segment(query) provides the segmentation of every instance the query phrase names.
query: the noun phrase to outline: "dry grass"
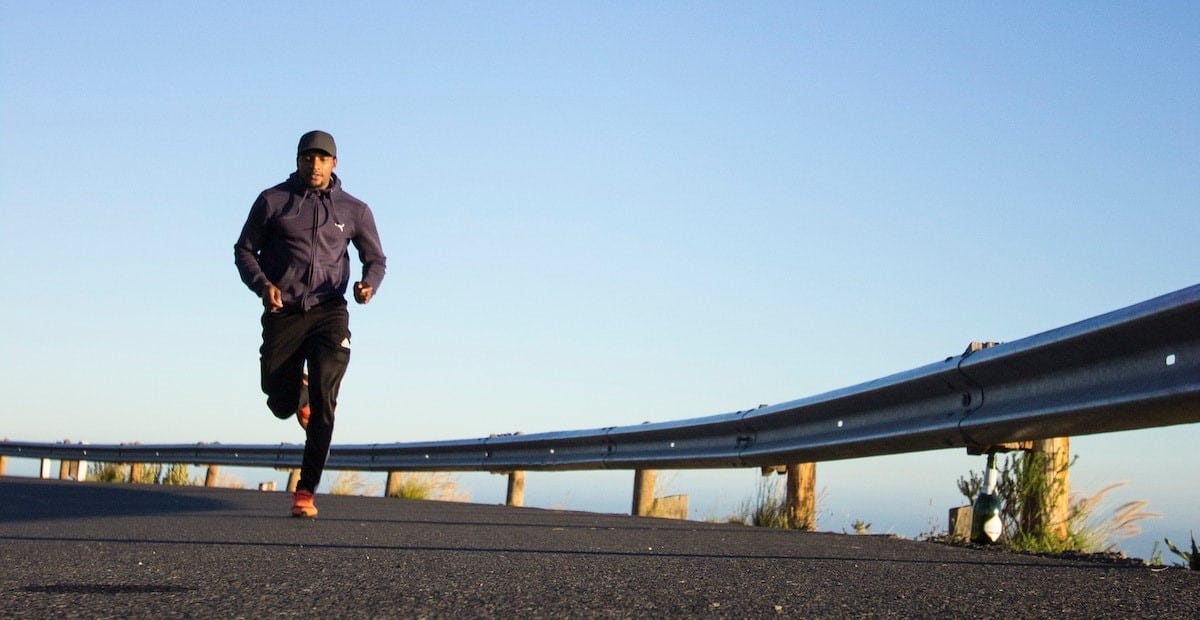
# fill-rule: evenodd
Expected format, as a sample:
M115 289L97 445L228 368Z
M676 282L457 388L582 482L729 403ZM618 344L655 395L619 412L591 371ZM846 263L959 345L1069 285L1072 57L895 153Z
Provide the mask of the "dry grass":
M469 493L459 487L457 476L451 473L439 472L396 472L395 487L388 496L408 499L431 500L466 502L470 500Z
M1102 506L1109 493L1126 484L1122 482L1108 485L1092 495L1079 497L1072 502L1068 530L1075 549L1087 552L1109 552L1115 549L1119 540L1135 536L1141 533L1139 521L1149 518L1160 518L1162 514L1145 510L1148 500L1136 500L1124 503L1114 509L1109 517L1097 520L1095 516Z
M734 523L738 522L759 527L765 527L788 528L782 477L773 476L760 478L757 487L756 496L743 501L736 512L729 518L729 522Z
M335 495L355 495L359 496L370 495L379 495L381 487L377 484L372 484L365 481L361 473L356 471L345 471L339 473L335 479L330 489L329 493Z

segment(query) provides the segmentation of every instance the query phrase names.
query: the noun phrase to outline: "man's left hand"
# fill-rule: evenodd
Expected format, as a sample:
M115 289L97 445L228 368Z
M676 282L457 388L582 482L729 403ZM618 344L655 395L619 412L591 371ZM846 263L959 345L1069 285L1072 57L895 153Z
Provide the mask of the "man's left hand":
M360 304L365 304L369 302L373 295L373 287L360 281L355 283L353 291L355 301Z

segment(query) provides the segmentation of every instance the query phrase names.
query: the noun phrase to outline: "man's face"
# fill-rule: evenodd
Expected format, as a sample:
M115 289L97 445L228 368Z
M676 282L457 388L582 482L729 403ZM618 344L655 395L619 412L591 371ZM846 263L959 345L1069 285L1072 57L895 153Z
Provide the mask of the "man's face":
M299 177L312 189L325 189L329 186L332 174L337 164L337 158L322 151L316 150L309 150L297 156L297 170Z

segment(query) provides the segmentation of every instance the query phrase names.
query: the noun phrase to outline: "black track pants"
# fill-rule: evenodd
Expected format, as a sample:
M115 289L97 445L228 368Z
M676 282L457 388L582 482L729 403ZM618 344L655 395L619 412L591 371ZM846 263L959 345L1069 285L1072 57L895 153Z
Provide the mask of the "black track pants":
M315 491L320 481L331 444L338 392L350 359L350 337L347 306L344 300L338 299L317 306L307 311L292 311L264 312L262 318L261 379L268 406L275 416L284 419L294 415L300 404L304 366L307 362L309 377L308 397L311 410L298 489Z

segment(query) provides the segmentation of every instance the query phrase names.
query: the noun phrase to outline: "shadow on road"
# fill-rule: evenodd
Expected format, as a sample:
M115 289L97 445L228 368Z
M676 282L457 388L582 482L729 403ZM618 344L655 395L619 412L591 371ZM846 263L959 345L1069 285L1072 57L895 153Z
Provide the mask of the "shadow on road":
M230 503L219 499L200 495L193 489L156 486L151 489L141 489L131 485L66 482L4 478L0 480L0 523L54 519L89 518L110 516L149 515L222 510L232 507Z

